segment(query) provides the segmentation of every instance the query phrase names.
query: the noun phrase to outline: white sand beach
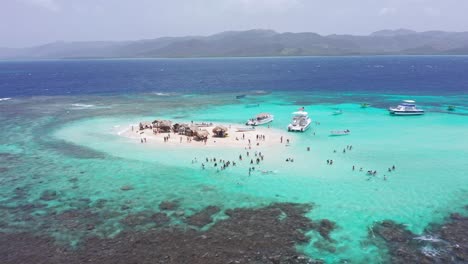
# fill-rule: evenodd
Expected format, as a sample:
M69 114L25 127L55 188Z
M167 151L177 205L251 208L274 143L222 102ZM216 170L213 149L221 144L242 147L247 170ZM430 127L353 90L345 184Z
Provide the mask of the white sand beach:
M124 130L120 135L132 139L139 143L153 144L178 147L182 146L187 147L204 147L211 148L215 147L242 148L266 147L284 145L292 142L294 138L294 134L284 131L266 126L257 126L254 130L246 131L239 131L246 126L238 124L210 123L208 125L198 128L198 130L206 130L209 134L206 140L196 140L196 137L191 137L174 132L155 133L152 128L148 128L140 130L138 125L129 125L128 129ZM221 126L227 129L225 137L217 137L213 131L216 126Z

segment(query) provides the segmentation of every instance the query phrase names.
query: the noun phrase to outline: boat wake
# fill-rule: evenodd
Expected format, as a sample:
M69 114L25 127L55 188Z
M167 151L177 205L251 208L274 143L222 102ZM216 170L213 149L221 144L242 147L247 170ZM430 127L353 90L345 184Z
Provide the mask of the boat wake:
M172 93L156 92L151 93L157 96L166 97L171 96L175 96L178 94L176 93Z
M72 108L70 108L74 110L89 109L95 107L95 106L96 105L88 104L74 103L76 104L72 104Z
M10 100L13 98L0 98L0 101L5 101Z

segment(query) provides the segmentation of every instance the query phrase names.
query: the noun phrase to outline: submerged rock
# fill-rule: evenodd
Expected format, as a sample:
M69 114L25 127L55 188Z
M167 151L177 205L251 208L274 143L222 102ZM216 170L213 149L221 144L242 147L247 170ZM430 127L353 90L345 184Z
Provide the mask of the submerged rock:
M55 200L57 197L57 192L53 190L46 190L41 194L40 198L41 200L48 201Z
M322 237L328 240L330 240L329 234L335 227L335 223L327 219L324 219L319 222L319 224L318 231Z
M309 206L290 203L286 204L274 204L261 208L242 208L228 210L229 218L217 222L205 232L181 227L151 229L147 231L126 231L110 238L90 237L83 241L78 248L72 249L62 247L55 243L51 238L35 236L27 233L11 234L0 233L0 263L4 264L37 263L59 264L98 263L102 264L153 263L184 263L199 264L222 263L290 263L294 264L323 263L302 255L296 251L296 243L302 243L303 236L314 223L303 214L308 212ZM127 216L126 223L132 225L144 224L148 221L167 219L164 213L150 215L145 213ZM208 207L201 211L205 215L211 215L220 209L215 207ZM69 212L64 219L75 216L77 212ZM279 217L285 213L287 217ZM92 227L85 224L85 228Z
M133 187L129 185L124 185L126 186L123 186L120 188L122 191L126 191L133 190Z
M154 221L151 214L148 212L139 212L141 213L131 214L130 214L120 222L128 226L133 227L140 225L145 225L153 222Z
M207 207L201 211L187 218L187 223L198 227L202 227L212 222L212 215L218 213L220 210L220 208L216 206L209 206Z
M164 201L159 204L159 209L162 210L174 210L178 208L179 207L179 203L176 201Z
M156 226L161 226L165 225L170 222L170 219L168 215L167 217L167 214L160 212L152 215L151 218L156 224Z
M406 229L404 225L396 223L390 220L383 221L375 225L370 231L369 235L378 247L386 247L390 253L389 260L390 263L468 263L468 218L459 214L453 213L444 225L430 225L430 229L427 229L423 235L416 235Z

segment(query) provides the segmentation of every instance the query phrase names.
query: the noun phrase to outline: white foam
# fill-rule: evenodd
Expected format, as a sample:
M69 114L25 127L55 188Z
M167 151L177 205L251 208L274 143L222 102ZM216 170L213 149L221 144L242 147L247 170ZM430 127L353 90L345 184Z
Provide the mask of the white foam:
M438 238L428 235L424 236L421 236L413 238L416 240L426 241L433 242L441 242L442 240Z
M0 98L0 101L5 101L10 100L13 98Z
M78 108L90 108L95 106L91 104L84 104L76 103L71 105Z

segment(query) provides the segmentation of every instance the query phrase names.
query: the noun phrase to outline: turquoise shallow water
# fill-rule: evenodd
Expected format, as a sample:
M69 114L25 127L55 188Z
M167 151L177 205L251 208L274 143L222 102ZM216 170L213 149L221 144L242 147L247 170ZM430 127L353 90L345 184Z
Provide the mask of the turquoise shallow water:
M275 201L309 203L316 205L309 215L313 219L329 219L336 222L338 227L332 234L337 251L332 253L316 248L313 243L321 239L312 233L311 244L299 247L301 251L333 263L345 258L358 262L377 262L383 258L384 252L365 243L369 228L376 221L390 219L406 224L414 233L421 233L429 223L442 221L448 214L465 206L468 199L467 171L468 167L468 116L466 95L448 97L426 96L413 96L427 111L427 115L414 117L393 117L384 108L406 98L400 95L366 94L315 94L304 92L278 92L270 94L250 96L242 100L234 100L234 94L158 96L154 94L145 94L121 96L37 97L2 102L2 124L0 152L4 154L0 167L5 168L1 182L1 200L3 204L35 202L44 190L57 190L61 199L48 202L48 207L61 211L74 207L78 198L88 197L94 202L100 199L107 199L106 209L115 212L106 222L96 228L95 233L102 236L111 236L122 230L119 220L128 214L146 210L156 210L160 201L178 199L189 214L209 205L218 205L224 209L265 205ZM162 118L208 121L240 124L257 112L272 112L276 117L271 127L285 130L293 111L303 105L317 123L305 133L291 135L292 143L290 147L278 146L258 149L266 155L260 169L276 171L273 175L256 173L248 176L246 163L219 173L213 168L201 170L200 165L190 163L194 157L215 157L234 160L244 151L237 149L208 149L152 147L118 135L122 129L143 120ZM37 222L16 221L17 215L2 212L4 220L11 223L8 229L31 230L41 228L40 216L42 212L39 208L35 213L38 217ZM59 231L51 227L49 231L63 241L79 241L80 233ZM329 137L329 130L350 129L352 135L341 137ZM12 199L15 187L27 187L27 194L17 199ZM455 104L459 107L452 113L445 110L447 104ZM358 104L365 100L374 106L363 110ZM376 177L365 176L368 169L379 171ZM125 193L119 189L125 185L131 185L134 189ZM335 108L343 109L343 115L331 115ZM363 167L364 172L352 171L352 165ZM250 108L245 106L251 103L259 103L260 107ZM294 157L295 163L285 163L286 157ZM341 152L348 145L353 145L353 151ZM326 159L334 159L334 166L327 166ZM397 169L390 173L386 171L393 164ZM121 210L123 204L132 206L129 210Z

